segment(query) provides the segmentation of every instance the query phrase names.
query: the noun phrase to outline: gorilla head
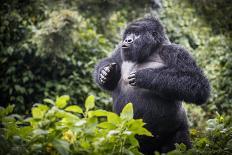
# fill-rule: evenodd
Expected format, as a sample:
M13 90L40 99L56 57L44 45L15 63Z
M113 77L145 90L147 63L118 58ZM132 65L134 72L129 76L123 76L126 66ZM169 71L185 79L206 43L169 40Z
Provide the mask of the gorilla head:
M121 53L124 60L132 61L136 62L140 62L142 61L149 56L152 52L157 47L161 44L168 41L168 40L163 29L163 27L159 21L157 19L149 17L149 18L142 19L135 21L127 26L127 27L123 35L122 49L122 53Z

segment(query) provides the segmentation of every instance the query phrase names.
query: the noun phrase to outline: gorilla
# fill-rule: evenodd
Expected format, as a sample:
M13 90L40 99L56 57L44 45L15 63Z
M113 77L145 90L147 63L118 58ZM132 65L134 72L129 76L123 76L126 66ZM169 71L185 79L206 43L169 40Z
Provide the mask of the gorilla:
M186 144L187 148L191 148L191 144L189 136L186 113L182 106L182 101L195 104L200 105L207 101L210 94L210 87L209 82L188 51L179 45L171 43L167 37L161 24L158 19L151 17L147 17L133 22L129 24L124 32L122 41L118 46L111 56L103 59L97 64L93 75L96 82L100 87L111 92L113 100L113 111L119 115L126 103L132 102L134 109L134 119L141 118L146 124L145 126L155 137L138 136L138 140L140 145L140 151L145 154L152 154L155 150L164 153L175 149L175 143L181 143Z

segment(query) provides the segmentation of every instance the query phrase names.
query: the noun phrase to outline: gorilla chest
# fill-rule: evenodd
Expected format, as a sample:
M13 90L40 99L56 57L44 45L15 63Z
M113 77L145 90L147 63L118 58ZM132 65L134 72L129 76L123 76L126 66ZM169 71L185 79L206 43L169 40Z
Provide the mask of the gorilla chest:
M130 74L130 73L134 72L148 68L159 68L163 66L164 66L163 62L159 61L160 62L156 61L148 61L143 63L139 63L128 61L124 61L121 66L121 77L120 81L124 88L125 87L130 87L128 77Z

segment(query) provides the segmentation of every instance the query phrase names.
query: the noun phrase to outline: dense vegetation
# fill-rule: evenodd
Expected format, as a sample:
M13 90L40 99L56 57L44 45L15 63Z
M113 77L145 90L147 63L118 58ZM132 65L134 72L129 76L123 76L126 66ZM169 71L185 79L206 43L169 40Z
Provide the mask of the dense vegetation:
M178 145L176 150L170 154L229 154L232 150L232 133L231 129L232 103L232 35L231 27L232 7L229 0L213 0L209 1L199 0L178 0L174 1L170 0L139 1L133 0L88 0L84 1L78 0L63 1L27 0L2 0L0 7L0 94L1 105L6 106L14 103L14 112L22 115L11 114L13 110L12 106L0 110L0 140L1 154L8 152L12 154L16 151L22 154L29 154L58 153L62 154L71 153L81 154L90 153L106 153L113 148L121 154L138 153L137 142L128 140L136 134L144 134L143 131L128 130L133 134L127 134L123 137L118 135L125 131L117 125L113 128L107 122L111 119L118 119L118 116L106 111L100 110L91 116L82 110L86 97L93 94L96 98L96 109L111 110L111 100L109 96L95 85L92 80L92 70L97 61L111 52L120 40L120 35L127 22L148 15L153 15L159 18L164 25L167 33L171 41L182 45L189 49L210 80L212 91L210 101L201 107L187 104L185 106L189 116L189 121L194 148L186 153L183 145ZM32 108L33 104L40 102L45 98L54 99L63 94L68 94L70 98L66 96L65 103L70 99L69 106L76 105L65 112L64 106L59 107L59 98L55 101L48 99L44 100L44 104L37 104ZM119 141L116 146L112 145L102 146L106 141L99 141L99 137L106 137L113 130L120 132L112 136L112 143ZM91 133L87 132L88 127L85 123L77 127L74 122L88 122L90 118L89 125L93 127ZM125 143L121 146L122 138L126 138ZM139 119L139 124L142 130L143 123ZM49 116L44 114L49 112L55 112ZM96 133L101 127L102 133ZM62 115L53 114L59 111ZM97 152L84 152L90 150ZM71 124L66 124L68 119ZM24 118L25 114L30 116Z

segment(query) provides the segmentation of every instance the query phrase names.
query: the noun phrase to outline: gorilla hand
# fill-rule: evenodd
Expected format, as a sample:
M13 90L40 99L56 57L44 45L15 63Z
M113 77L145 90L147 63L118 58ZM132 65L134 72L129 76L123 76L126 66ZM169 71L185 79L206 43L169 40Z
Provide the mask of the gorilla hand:
M128 77L129 83L131 86L136 86L136 71L133 72L132 71Z
M103 68L100 72L100 75L99 79L102 84L104 84L112 79L115 71L116 71L116 63L111 63L106 66L104 67Z

